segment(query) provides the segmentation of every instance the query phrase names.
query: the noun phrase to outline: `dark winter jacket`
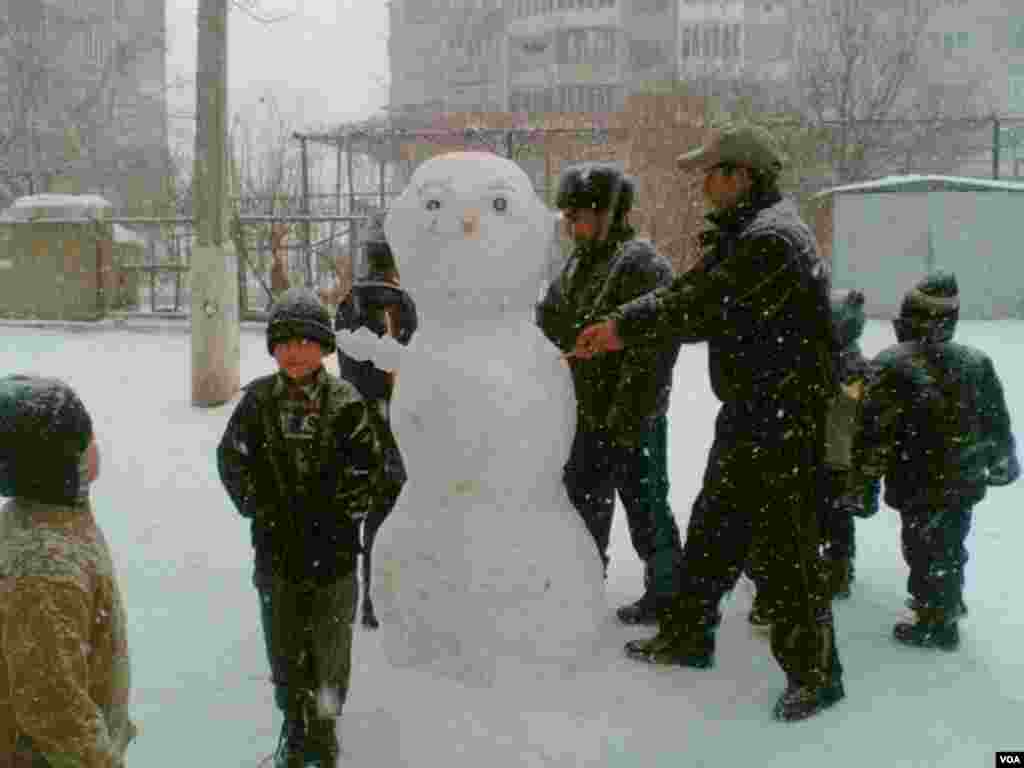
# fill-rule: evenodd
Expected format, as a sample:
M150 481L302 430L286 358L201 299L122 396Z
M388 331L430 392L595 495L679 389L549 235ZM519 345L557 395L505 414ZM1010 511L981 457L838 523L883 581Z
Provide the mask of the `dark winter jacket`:
M924 504L973 505L984 497L987 485L1012 481L1019 473L1013 435L1001 383L990 360L982 351L953 342L911 341L888 347L873 360L879 371L864 398L861 433L855 445L854 463L867 477L885 477L885 502L896 510Z
M829 271L818 256L814 236L799 217L795 206L774 193L707 216L713 227L701 235L705 258L696 268L677 277L672 284L631 302L610 316L617 320L618 333L628 346L670 338L691 343L708 342L711 386L719 400L759 421L773 424L770 414L812 403L817 414L836 389L835 364L829 305Z
M286 440L282 423L288 412L285 406L290 385L283 373L259 378L247 386L218 447L218 468L223 483L241 515L252 519L252 536L258 568L267 567L289 581L328 584L346 575L353 569L358 548L357 520L374 506L377 494L390 492L384 471L386 435L374 410L351 385L319 370L315 406L309 424L305 472L296 466L296 447L300 441Z
M558 277L551 285L537 308L537 323L547 337L564 352L572 349L578 332L593 319L638 296L670 283L672 278L671 264L648 242L632 239L632 230L620 227L601 245L576 248ZM576 394L578 418L589 428L607 428L619 441L633 443L659 417L667 413L674 365L678 356L679 341L669 339L640 345L589 360L571 359L570 364Z

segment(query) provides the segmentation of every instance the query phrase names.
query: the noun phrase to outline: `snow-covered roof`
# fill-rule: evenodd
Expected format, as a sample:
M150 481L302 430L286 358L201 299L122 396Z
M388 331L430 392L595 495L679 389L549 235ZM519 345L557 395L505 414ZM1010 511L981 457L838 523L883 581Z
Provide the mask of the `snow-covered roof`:
M963 177L936 175L896 175L874 180L848 184L824 190L814 197L824 197L836 194L861 193L943 191L995 191L1024 192L1024 182L1004 181L973 177Z
M17 198L12 205L0 214L0 220L11 222L24 222L39 219L45 219L53 221L74 221L97 220L109 214L113 207L109 201L99 195L87 194L68 194L44 193Z
M147 240L132 230L119 224L115 223L113 226L113 238L114 242L138 245L144 247L147 245Z

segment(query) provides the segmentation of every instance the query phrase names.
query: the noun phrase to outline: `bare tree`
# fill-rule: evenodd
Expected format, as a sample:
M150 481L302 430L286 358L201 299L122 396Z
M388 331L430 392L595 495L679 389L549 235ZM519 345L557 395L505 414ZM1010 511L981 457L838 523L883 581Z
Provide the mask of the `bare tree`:
M908 117L913 110L906 104L905 97L912 86L925 39L925 31L939 0L800 0L794 11L794 32L796 93L800 108L821 126L833 124L830 159L840 182L862 177L871 171L872 155L892 142L891 129L879 129L893 118Z
M231 142L236 180L236 210L239 215L284 216L303 213L302 145L296 138L298 127L296 120L284 114L271 92L259 99L266 111L265 116L248 112L236 115L232 123ZM361 192L375 187L374 167L369 158L354 153L350 164L338 149L322 142L306 142L311 198L308 212L312 215L350 212L351 200L345 190L350 187ZM276 274L278 283L301 284L305 282L304 265L289 256L305 246L305 230L301 225L277 222L238 227L237 232L252 268L259 275ZM314 265L314 279L325 301L335 304L347 290L352 265L341 247L342 234L336 226L313 223L309 228ZM352 185L347 184L350 168L353 176ZM342 133L324 129L322 133Z
M46 4L38 0L6 0L0 13L0 78L4 78L6 102L0 116L0 199L43 190L46 178L69 168L68 138L89 156L112 156L117 132L110 130L117 113L119 75L123 75L146 52L163 48L163 37L137 35L125 40L115 34L113 20L77 13L66 7Z

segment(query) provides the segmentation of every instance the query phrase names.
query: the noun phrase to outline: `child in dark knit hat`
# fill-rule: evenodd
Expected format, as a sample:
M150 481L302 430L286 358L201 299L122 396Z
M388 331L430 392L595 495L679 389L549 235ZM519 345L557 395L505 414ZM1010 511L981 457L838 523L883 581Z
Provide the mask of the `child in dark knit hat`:
M352 625L357 597L355 564L358 547L358 521L376 506L385 467L381 426L370 406L352 385L327 373L322 359L335 351L335 336L327 310L310 290L291 287L280 296L268 314L267 349L278 364L278 372L250 382L234 412L218 448L218 466L222 482L241 515L250 519L255 558L254 582L260 598L262 624L277 705L283 714L283 726L274 762L275 768L335 768L340 753L335 724L347 697L351 664Z
M339 284L320 295L339 300L334 326L344 337L366 327L379 337L390 336L403 345L408 345L417 327L416 307L410 295L401 288L398 269L391 249L383 233L383 220L378 220L362 248L362 261L359 270L349 263L347 270L339 270ZM379 421L386 457L385 482L375 498L375 505L362 520L360 541L362 597L362 625L374 630L379 626L371 598L372 550L376 534L394 506L407 478L404 460L390 427L390 402L397 371L380 369L370 360L356 359L345 352L343 345L336 350L340 378L353 385L367 402ZM290 284L285 270L278 270L277 287L285 291Z
M830 301L833 325L833 336L838 350L840 389L827 417L826 438L826 495L821 508L820 523L822 543L830 592L835 598L849 598L854 577L855 535L855 518L872 516L877 510L877 505L866 504L864 497L851 499L845 492L852 465L852 445L860 425L860 406L864 390L870 381L873 368L861 351L860 340L866 320L864 309L865 295L859 290L831 291ZM874 493L871 499L877 497L877 482L868 486Z
M868 517L876 512L877 480L868 484L866 491L855 496L846 492L851 468L853 439L859 426L860 403L871 374L871 365L861 352L860 339L866 322L864 292L855 289L830 291L832 334L838 356L839 390L826 418L824 497L819 510L820 538L828 593L834 598L849 598L854 577L855 537L855 517ZM766 580L764 543L755 539L744 568L745 573L760 587ZM771 627L774 611L764 598L764 589L758 588L747 620L757 628Z
M968 555L965 545L974 506L984 498L988 486L1010 484L1021 474L1002 386L990 358L979 350L953 341L959 310L958 286L954 274L938 272L928 275L906 293L894 326L899 343L882 351L873 361L878 370L864 397L861 431L855 444L853 465L863 478L884 478L886 504L900 513L902 520L902 549L910 571L908 586L917 621L896 623L893 631L896 641L913 646L955 650L959 643L957 619L964 613L963 593Z
M60 380L17 375L0 378L0 496L12 497L0 510L0 669L0 755L4 766L70 765L109 768L123 764L125 750L137 731L129 717L130 671L125 614L109 547L93 516L88 489L99 473L99 459L90 416L75 392ZM80 648L93 649L84 656Z
M390 336L403 345L408 344L417 328L416 306L408 293L401 288L398 269L391 248L379 227L363 245L363 266L357 270L350 290L340 303L335 318L335 328L343 333L338 337L344 339L347 333L367 328L379 337ZM339 347L337 354L340 377L354 385L375 411L381 420L387 458L386 485L378 495L376 508L370 510L362 525L361 558L362 591L361 618L364 627L375 629L378 625L371 597L372 552L376 534L394 506L407 479L404 459L390 427L390 403L397 372L378 368L372 361L355 359Z

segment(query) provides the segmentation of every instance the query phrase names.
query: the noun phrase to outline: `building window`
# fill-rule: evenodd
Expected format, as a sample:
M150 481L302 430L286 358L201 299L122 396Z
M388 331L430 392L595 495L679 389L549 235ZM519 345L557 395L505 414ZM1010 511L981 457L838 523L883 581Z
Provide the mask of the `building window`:
M959 50L961 51L969 48L970 43L968 31L959 31L957 32L948 32L943 34L943 44L946 54L949 55Z
M1010 46L1019 50L1024 50L1024 20L1014 22L1010 35Z
M637 71L655 68L664 64L667 57L662 44L656 41L636 40L629 43L630 53L630 62L632 70Z
M1011 76L1008 83L1009 87L1009 91L1008 106L1010 111L1014 113L1024 113L1024 76Z
M682 59L703 58L735 59L741 57L742 25L738 23L730 24L709 24L682 28L680 40L680 55Z
M564 64L600 63L614 60L616 52L615 30L610 28L588 28L586 29L570 29L563 33L559 42L559 63Z
M1008 76L1008 108L1010 112L1019 114L1024 113L1024 65L1011 65Z

